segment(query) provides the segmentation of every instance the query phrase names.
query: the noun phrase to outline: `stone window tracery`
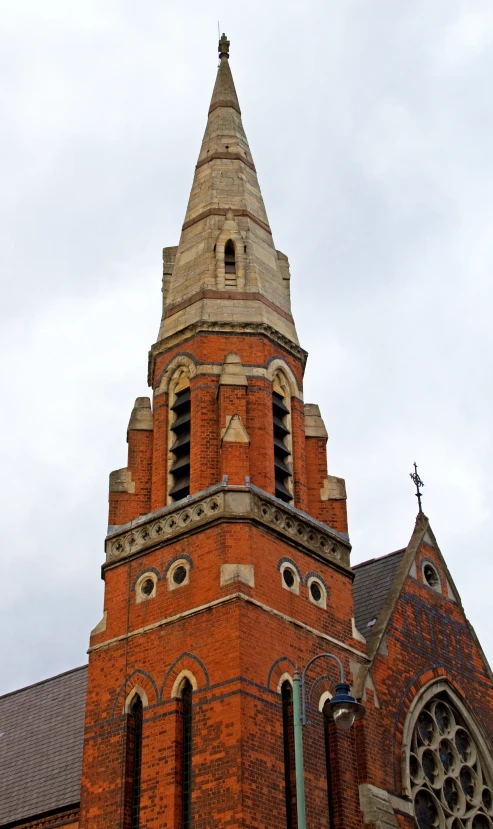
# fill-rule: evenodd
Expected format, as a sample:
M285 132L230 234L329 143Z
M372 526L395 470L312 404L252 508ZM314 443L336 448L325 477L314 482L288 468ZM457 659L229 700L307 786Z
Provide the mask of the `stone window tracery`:
M470 728L446 694L442 693L431 697L419 712L412 733L409 760L411 795L414 803L415 819L418 829L493 829L493 783L490 771L486 766Z

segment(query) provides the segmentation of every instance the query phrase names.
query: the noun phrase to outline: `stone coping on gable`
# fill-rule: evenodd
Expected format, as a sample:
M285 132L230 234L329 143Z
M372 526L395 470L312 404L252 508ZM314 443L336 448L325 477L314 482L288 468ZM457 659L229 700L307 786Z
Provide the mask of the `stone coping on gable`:
M251 521L266 527L289 542L311 554L346 570L350 569L350 543L348 534L338 532L303 512L285 503L251 484L239 487L222 482L203 491L141 517L127 524L109 528L105 544L106 556L105 568L130 556L134 556L158 547L182 535L219 521Z

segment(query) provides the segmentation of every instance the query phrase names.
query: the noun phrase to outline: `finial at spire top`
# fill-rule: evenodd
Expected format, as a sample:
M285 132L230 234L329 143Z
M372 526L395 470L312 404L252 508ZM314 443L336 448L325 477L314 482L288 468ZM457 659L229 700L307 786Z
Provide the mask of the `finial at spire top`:
M221 61L224 57L229 60L229 52L230 42L227 38L225 34L223 33L219 41L219 46L218 48L219 54Z

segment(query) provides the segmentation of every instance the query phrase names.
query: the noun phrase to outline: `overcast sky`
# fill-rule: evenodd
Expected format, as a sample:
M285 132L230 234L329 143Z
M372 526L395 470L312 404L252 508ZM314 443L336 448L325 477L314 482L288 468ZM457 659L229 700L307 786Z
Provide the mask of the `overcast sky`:
M407 545L418 509L409 475L414 459L425 482L423 505L484 649L492 661L492 365L491 296L493 201L492 145L493 7L491 0L414 0L413 4L384 0L252 0L247 3L152 0L2 0L0 17L1 199L0 253L3 288L1 305L2 563L0 614L0 693L85 663L89 632L103 614L100 573L107 520L108 472L126 465L126 426L135 397L146 395L147 352L157 335L160 317L161 248L178 242L216 72L217 20L231 40L231 63L248 136L276 245L290 257L292 300L300 341L310 354L305 379L305 401L319 403L329 432L329 472L346 478L353 564Z

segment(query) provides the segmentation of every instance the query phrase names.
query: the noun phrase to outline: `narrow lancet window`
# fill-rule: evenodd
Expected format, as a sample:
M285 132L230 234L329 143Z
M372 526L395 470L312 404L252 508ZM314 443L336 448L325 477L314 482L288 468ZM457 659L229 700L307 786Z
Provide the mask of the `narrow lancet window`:
M183 748L182 753L182 829L191 829L191 806L192 784L192 686L189 680L185 680L182 689L182 744Z
M326 769L327 789L328 802L329 824L329 829L334 829L335 822L334 817L333 791L332 778L331 751L330 734L330 730L335 728L334 724L329 722L325 715L323 719L324 730L325 752Z
M170 408L170 414L172 418L171 429L171 445L170 450L172 454L169 470L170 474L170 485L169 496L172 501L181 500L190 494L190 476L191 402L190 387L186 386L175 393L175 399Z
M285 793L286 815L286 825L287 829L295 829L296 824L294 818L296 810L295 793L295 776L293 711L292 688L289 682L285 681L281 686L283 729L284 759Z
M274 450L275 496L288 503L292 501L291 482L292 474L290 466L291 453L290 448L291 439L290 424L290 409L286 404L289 400L278 383L274 383L273 396L273 416Z
M236 274L235 248L233 241L231 239L226 242L225 247L225 257L224 261L225 265L225 274Z
M128 793L128 810L130 819L127 824L131 829L140 829L140 807L142 760L142 742L143 708L141 698L137 695L134 699L129 712L127 726L127 781L129 786Z

